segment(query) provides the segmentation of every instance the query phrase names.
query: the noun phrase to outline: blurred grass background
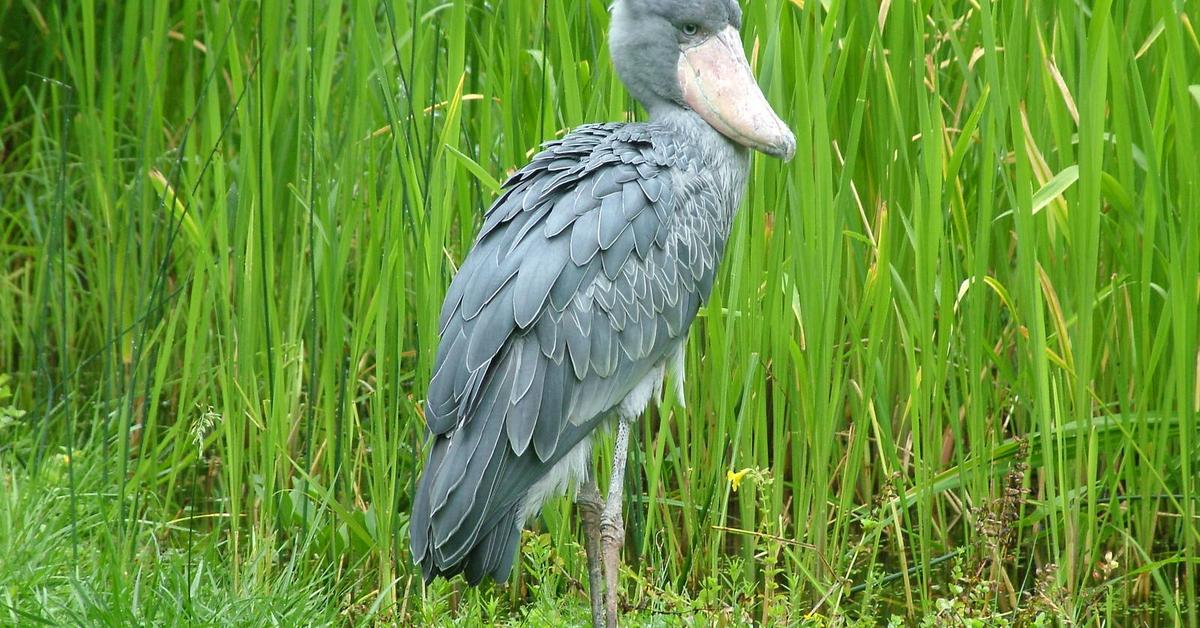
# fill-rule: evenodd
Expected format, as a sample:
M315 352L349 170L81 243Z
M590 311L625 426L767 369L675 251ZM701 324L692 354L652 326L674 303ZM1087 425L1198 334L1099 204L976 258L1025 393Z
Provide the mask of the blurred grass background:
M758 0L745 3L744 39L765 93L796 132L800 148L790 165L758 158L714 294L690 336L685 410L669 400L641 422L627 496L626 598L633 623L817 624L1053 621L1090 624L1200 623L1200 431L1200 46L1194 1ZM0 375L0 589L0 624L578 623L587 617L581 538L568 500L554 501L526 540L511 587L423 586L407 552L407 517L422 441L421 404L431 368L441 297L499 184L542 143L583 122L641 118L607 61L605 0L485 0L68 2L0 1Z

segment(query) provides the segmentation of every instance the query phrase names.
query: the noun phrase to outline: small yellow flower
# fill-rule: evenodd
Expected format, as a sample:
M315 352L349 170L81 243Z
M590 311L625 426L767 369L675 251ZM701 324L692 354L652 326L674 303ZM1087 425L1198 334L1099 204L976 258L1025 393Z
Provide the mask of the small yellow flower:
M731 470L727 471L727 479L731 485L732 491L737 492L741 482L749 472L750 468L745 468L736 472Z

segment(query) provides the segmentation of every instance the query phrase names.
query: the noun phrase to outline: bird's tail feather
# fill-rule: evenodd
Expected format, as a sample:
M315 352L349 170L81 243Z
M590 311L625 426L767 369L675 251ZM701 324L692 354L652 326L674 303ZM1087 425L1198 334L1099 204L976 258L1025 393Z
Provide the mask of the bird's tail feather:
M424 472L418 483L410 521L410 548L415 561L421 565L424 578L427 582L437 577L450 578L462 572L471 586L478 584L487 576L498 582L506 581L510 573L516 556L521 527L518 521L519 501L489 525L484 525L471 547L450 564L438 560L431 539L434 533L430 493L444 458L445 443L437 443L432 449Z

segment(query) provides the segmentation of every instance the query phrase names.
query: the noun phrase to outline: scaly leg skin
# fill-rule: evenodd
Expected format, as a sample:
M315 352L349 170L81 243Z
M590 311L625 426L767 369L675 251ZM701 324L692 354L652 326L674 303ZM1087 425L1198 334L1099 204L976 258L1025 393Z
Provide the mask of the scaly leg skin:
M605 590L605 604L607 615L607 626L613 628L617 627L618 605L618 581L621 549L624 541L624 529L622 517L622 496L629 437L630 421L622 417L618 422L612 470L608 491L607 501L601 516L600 527L606 585Z
M576 498L585 535L585 548L587 557L589 586L593 628L603 628L607 625L604 602L604 585L601 562L600 527L601 510L603 506L594 477L589 477L579 488Z

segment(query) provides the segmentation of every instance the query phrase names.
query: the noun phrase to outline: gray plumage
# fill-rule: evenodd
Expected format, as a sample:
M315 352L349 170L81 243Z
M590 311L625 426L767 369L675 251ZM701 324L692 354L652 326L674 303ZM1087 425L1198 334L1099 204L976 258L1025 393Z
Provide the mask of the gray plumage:
M742 13L734 0L615 0L609 41L615 68L631 94L651 112L651 123L585 125L549 144L509 180L487 214L473 248L449 287L439 321L440 338L424 416L432 443L413 503L410 530L411 551L427 579L463 573L471 585L488 576L503 582L511 571L522 527L547 498L587 475L592 432L612 415L621 415L612 472L617 479L624 471L629 422L641 413L670 367L681 384L682 347L697 310L709 295L748 173L748 147L789 160L795 149L794 136L771 110L753 78L738 36ZM616 619L616 572L613 561L623 540L620 481L613 482L598 526L605 531L605 606L610 626ZM599 558L589 549L593 621L604 622L599 596Z
M517 519L529 488L595 429L632 389L674 352L710 289L746 176L746 155L689 116L663 122L582 126L545 149L506 182L503 195L490 208L475 244L449 288L440 318L441 341L429 390L426 419L433 445L415 497L411 525L411 547L427 578L464 573L471 584L488 575L502 582L510 571L522 522Z

